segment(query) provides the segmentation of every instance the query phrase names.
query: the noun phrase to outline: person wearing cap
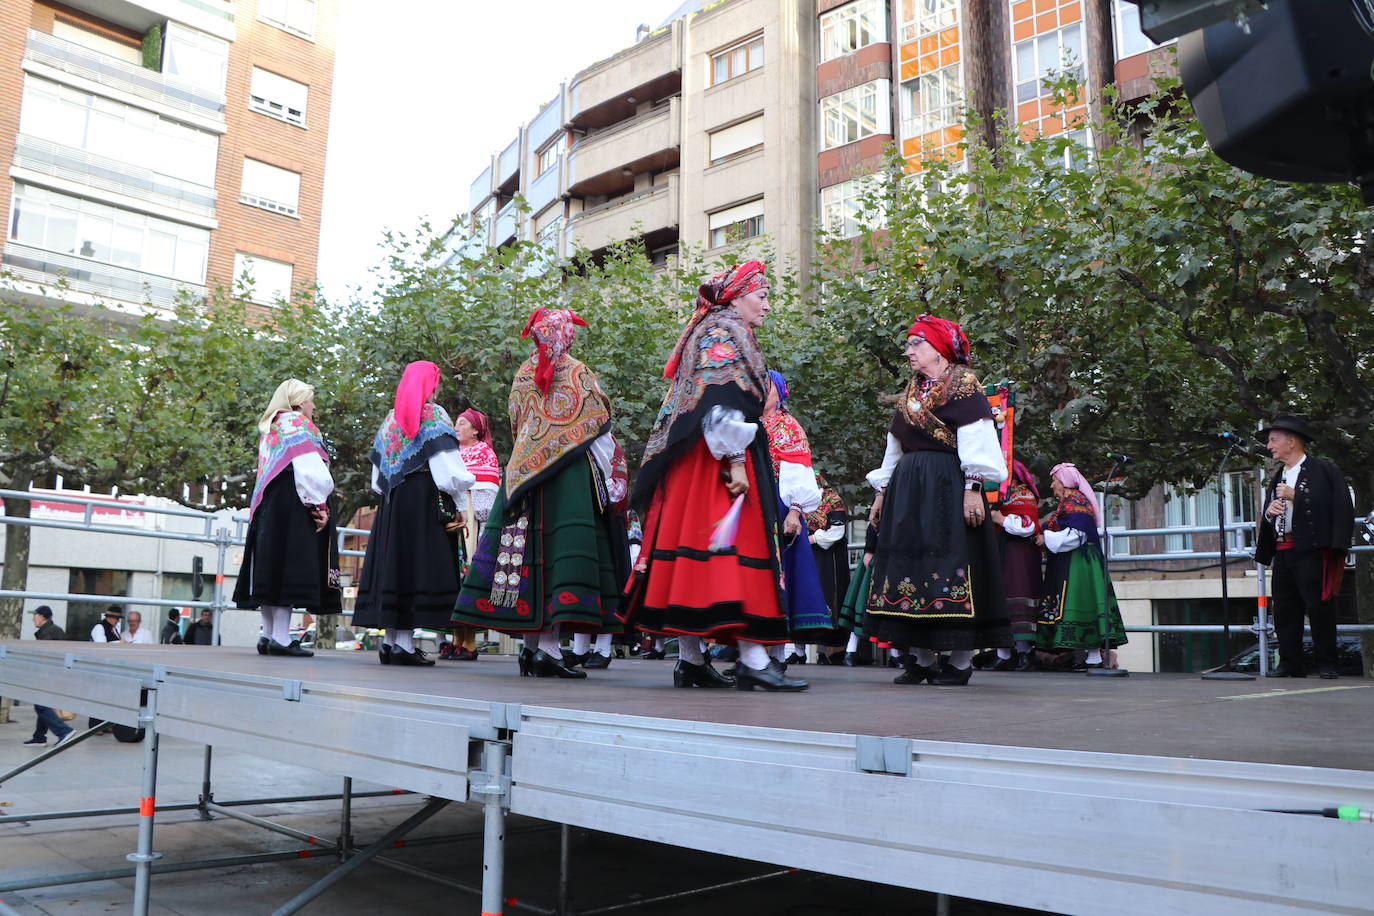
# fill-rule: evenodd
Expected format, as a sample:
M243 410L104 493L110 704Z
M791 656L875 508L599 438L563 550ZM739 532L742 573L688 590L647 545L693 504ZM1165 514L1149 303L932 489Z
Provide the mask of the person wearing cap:
M123 609L116 605L110 605L100 620L90 630L90 641L100 643L116 643L121 641L121 633L120 624L124 615Z
M1002 563L995 526L989 522L985 490L994 490L1008 475L988 399L971 367L969 342L959 324L930 315L919 315L908 331L904 350L914 373L893 415L882 465L867 476L877 493L869 521L879 529L863 631L880 643L913 649L895 683L959 686L969 683L975 649L1011 647L1010 623L1003 593ZM940 652L948 652L948 660L940 663Z
M1256 561L1272 568L1270 606L1279 643L1280 664L1270 677L1307 677L1302 648L1304 615L1310 621L1318 675L1329 680L1338 677L1335 598L1339 591L1354 524L1354 510L1346 480L1337 465L1306 453L1315 436L1309 424L1299 416L1283 413L1262 429L1258 437L1281 466L1268 483L1264 501L1265 511L1259 525Z
M33 707L37 717L34 734L23 746L47 746L47 734L50 730L56 738L56 744L60 744L70 736L74 730L64 722L56 710L35 703ZM33 610L32 620L36 628L34 638L40 640L66 640L65 632L52 619L53 615L50 606L42 605Z

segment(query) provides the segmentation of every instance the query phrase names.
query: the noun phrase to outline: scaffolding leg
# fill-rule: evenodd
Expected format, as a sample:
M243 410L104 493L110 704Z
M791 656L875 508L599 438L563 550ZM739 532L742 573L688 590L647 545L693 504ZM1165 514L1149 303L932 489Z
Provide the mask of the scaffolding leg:
M556 909L557 916L572 916L573 912L571 900L571 878L570 874L571 854L571 828L566 824L561 824L560 829L560 859Z
M345 861L352 855L353 841L351 823L352 777L344 777L341 798L341 820L340 833L337 843L340 861Z
M201 792L197 807L200 820L207 821L215 818L208 807L214 802L211 787L212 746L206 744L205 749Z
M487 741L483 750L483 769L487 784L483 787L484 803L483 878L481 916L502 916L504 900L504 857L506 793L504 789L505 779L504 773L507 748L505 744L497 741Z
M951 910L951 899L949 895L941 893L936 893L936 916L950 916Z
M139 802L138 847L136 852L125 857L135 864L133 912L135 916L147 916L149 905L151 866L162 855L153 851L153 838L159 738L156 728L157 690L145 687L138 720L139 726L144 729L141 792Z

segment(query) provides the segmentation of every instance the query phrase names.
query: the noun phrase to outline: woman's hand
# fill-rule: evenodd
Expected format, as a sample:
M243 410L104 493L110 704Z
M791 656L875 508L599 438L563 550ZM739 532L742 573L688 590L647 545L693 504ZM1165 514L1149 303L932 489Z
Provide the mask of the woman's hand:
M749 483L745 464L741 462L730 466L729 477L726 483L726 487L730 497L735 498L749 491Z
M982 491L966 490L964 494L963 505L965 522L971 527L976 527L982 524L986 515Z
M445 523L444 530L448 533L455 534L461 538L466 537L466 527L464 521L460 519L455 519Z
M870 510L868 522L870 526L877 527L881 516L884 499L884 491L879 491Z
M1045 539L1043 533L1035 534L1034 540L1037 546L1041 547L1045 547Z
M311 508L310 512L316 533L322 531L327 524L329 519L329 511L327 506L320 505L315 507Z
M866 552L863 557L863 563L866 568L870 565L874 555Z
M994 525L1000 526L1004 524L1005 516L1000 512L995 510L991 512L990 517Z
M789 512L784 521L783 529L786 536L790 538L794 538L801 534L802 528L800 511L793 507Z

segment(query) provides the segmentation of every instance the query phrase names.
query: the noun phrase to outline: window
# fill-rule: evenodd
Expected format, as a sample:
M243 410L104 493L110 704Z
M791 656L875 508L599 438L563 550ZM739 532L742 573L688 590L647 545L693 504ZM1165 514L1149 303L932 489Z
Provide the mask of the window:
M742 42L717 54L712 56L712 85L716 85L763 66L763 39L761 35Z
M236 251L234 261L234 271L235 293L246 296L251 302L268 305L291 300L292 264Z
M211 91L221 98L224 94L229 50L229 43L218 38L186 27L175 22L168 22L164 38L163 59L163 74L176 77L198 88Z
M674 243L653 249L649 253L649 258L650 262L653 267L666 267L679 254L679 245Z
M147 111L28 75L24 87L20 131L26 135L143 167L164 175L210 187L214 184L218 139L214 134L187 126Z
M1161 46L1144 34L1140 27L1140 16L1139 7L1126 0L1113 0L1113 15L1115 30L1116 59L1119 60L1136 55Z
M912 41L923 36L933 34L958 23L959 0L900 0L901 42Z
M721 161L761 147L763 143L763 115L713 132L708 136L710 165Z
M1132 549L1132 538L1115 536L1118 532L1130 529L1130 514L1131 504L1125 499L1117 494L1108 495L1098 492L1097 496L1103 511L1105 527L1113 536L1111 540L1111 556L1116 557L1128 556Z
M143 63L141 46L133 43L121 41L101 33L61 19L54 19L52 31L53 36L97 52L141 67Z
M880 227L885 221L882 213L867 213L865 196L871 196L876 187L875 179L871 176L849 180L821 189L820 194L821 221L824 229L845 238L857 236L866 229Z
M1090 130L1082 128L1066 133L1065 137L1073 142L1065 147L1063 157L1063 168L1070 170L1084 170L1090 162L1093 150Z
M293 124L304 126L309 86L253 66L251 76L249 108L253 110Z
M885 4L876 0L857 0L823 14L820 18L820 58L822 62L843 56L874 43L887 41Z
M742 240L759 236L764 232L763 199L755 200L707 215L710 234L710 247L714 248Z
M565 142L564 137L560 135L537 153L537 174L541 175L556 165L561 159Z
M1081 26L1074 24L1015 44L1016 99L1018 103L1038 98L1045 93L1042 80L1053 71L1070 70L1077 80L1083 80Z
M94 260L147 273L199 284L204 283L210 231L16 182L10 236L13 240L50 251Z
M297 216L300 184L300 174L252 159L245 159L241 187L240 202L290 216Z
M881 134L890 134L890 107L888 100L890 81L881 78L823 98L820 103L822 126L822 149L828 149L857 141L866 137Z
M1256 484L1252 473L1243 471L1227 473L1223 484L1225 499L1227 525L1242 523L1253 527L1244 530L1228 532L1228 550L1240 551L1254 544L1253 526L1257 516ZM1205 527L1212 531L1219 525L1216 485L1212 482L1192 494L1171 485L1165 489L1165 523L1167 527ZM1165 552L1184 552L1193 550L1193 536L1189 534L1170 534L1165 536Z
M303 38L313 40L316 21L316 0L259 0L258 11L258 19Z
M903 82L901 94L903 124L902 137L916 137L957 124L960 118L962 87L960 64L955 64Z

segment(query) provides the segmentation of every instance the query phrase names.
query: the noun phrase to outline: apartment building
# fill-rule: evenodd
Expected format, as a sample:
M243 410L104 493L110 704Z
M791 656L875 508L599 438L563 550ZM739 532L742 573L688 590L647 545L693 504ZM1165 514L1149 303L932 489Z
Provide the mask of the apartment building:
M804 273L812 241L814 186L814 92L814 17L806 5L790 0L726 0L716 4L687 3L658 29L640 28L633 45L572 75L528 124L513 130L512 140L471 184L470 213L481 242L499 247L518 238L540 241L562 255L580 248L598 253L614 242L637 236L655 261L665 261L684 244L714 252L749 246L749 240L767 235L777 250L795 259ZM521 215L513 204L519 194L529 210Z
M32 300L60 300L112 314L167 310L179 296L246 281L250 299L266 307L315 282L335 40L335 0L8 0L0 6L0 163L0 205L6 215L3 260L9 294Z

